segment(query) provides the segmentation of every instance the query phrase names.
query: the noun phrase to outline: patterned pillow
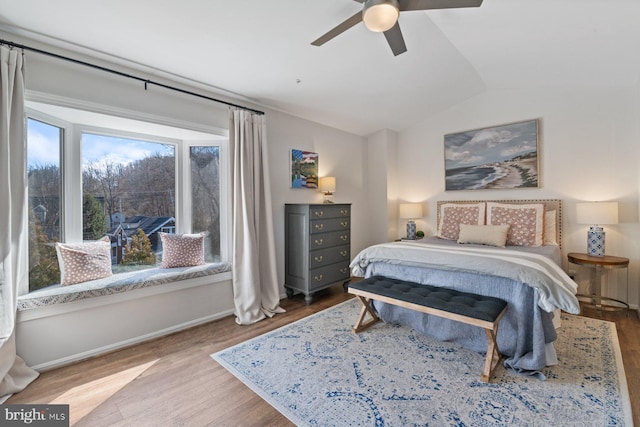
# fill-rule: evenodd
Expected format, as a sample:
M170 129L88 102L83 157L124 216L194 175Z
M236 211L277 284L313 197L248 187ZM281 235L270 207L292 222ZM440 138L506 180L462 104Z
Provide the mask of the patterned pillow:
M510 227L507 236L507 245L520 246L539 246L543 245L544 240L544 226L545 204L504 204L489 202L487 204L487 225L493 225L508 224Z
M458 240L459 236L459 228L460 224L480 225L485 225L485 202L477 203L462 204L456 203L445 203L440 205L440 221L438 225L438 237L450 240Z
M72 244L68 243L56 243L56 248L61 277L61 285L65 286L102 278L112 276L111 263L111 246L109 237L104 237L102 240Z
M171 234L160 232L163 249L161 268L170 268L203 265L205 264L204 255L204 241L209 232L205 232L194 234Z

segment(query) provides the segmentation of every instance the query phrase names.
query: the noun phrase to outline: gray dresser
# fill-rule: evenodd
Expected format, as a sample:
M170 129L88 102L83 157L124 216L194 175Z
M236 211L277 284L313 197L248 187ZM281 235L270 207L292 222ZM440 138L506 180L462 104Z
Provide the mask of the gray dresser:
M292 297L296 291L304 294L306 303L311 304L313 293L331 286L339 282L346 286L350 279L350 220L351 204L285 204L285 286L288 297Z

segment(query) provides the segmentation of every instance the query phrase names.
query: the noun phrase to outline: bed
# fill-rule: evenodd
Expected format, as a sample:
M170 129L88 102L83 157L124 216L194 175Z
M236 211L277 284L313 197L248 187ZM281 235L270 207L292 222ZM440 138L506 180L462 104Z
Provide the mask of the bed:
M543 378L542 371L545 366L556 364L557 360L553 343L557 339L556 328L560 310L575 314L579 313L576 285L561 268L562 220L562 202L556 199L532 200L458 201L441 201L437 203L437 236L419 240L384 243L366 248L353 259L350 266L354 276L365 277L377 275L444 287L504 299L508 304L508 309L501 322L497 337L498 345L505 358L505 367ZM420 332L442 341L453 341L464 347L482 353L486 351L486 336L481 329L376 301L375 309L385 322L410 326Z

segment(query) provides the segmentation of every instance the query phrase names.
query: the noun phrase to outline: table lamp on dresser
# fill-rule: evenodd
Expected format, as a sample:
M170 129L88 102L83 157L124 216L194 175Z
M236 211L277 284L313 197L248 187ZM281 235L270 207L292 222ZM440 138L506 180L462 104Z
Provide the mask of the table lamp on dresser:
M324 194L323 203L330 204L334 203L333 198L333 194L336 190L336 178L327 176L328 177L320 177L319 182L318 190Z

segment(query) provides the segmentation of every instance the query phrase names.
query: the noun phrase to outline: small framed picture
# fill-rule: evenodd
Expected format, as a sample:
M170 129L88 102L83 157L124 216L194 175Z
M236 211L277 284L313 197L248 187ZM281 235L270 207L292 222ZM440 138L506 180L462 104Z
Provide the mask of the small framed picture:
M305 188L318 189L318 154L316 153L301 150L293 149L292 148L290 158L291 188Z

